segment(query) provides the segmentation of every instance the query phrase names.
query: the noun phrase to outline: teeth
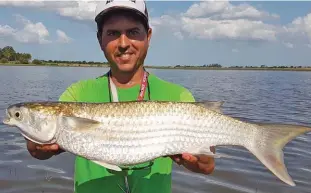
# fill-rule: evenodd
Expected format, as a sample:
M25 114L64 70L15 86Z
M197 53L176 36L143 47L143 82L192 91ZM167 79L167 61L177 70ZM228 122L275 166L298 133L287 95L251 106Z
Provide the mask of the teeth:
M122 54L120 57L120 58L127 59L130 57L130 54Z
M119 54L119 56L128 55L130 55L130 53L122 53L124 54Z

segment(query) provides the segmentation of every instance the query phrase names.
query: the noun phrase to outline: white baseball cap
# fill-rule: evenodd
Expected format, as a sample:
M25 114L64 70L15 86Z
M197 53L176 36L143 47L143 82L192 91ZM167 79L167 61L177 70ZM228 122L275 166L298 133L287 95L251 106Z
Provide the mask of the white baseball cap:
M149 19L148 12L145 1L143 0L108 0L104 1L100 1L97 5L95 13L95 22L98 23L100 22L104 15L105 15L109 12L115 10L128 10L132 11L137 14L141 16L145 21L148 27L149 27Z

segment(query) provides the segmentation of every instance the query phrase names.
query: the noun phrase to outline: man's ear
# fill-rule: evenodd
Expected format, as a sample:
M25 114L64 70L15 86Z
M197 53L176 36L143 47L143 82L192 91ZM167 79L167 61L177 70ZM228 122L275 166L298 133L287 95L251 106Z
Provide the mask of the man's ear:
M147 34L148 45L149 43L150 45L150 42L152 34L152 28L149 28Z
M100 45L101 45L101 34L98 30L97 32L97 39Z
M102 44L102 40L101 33L99 30L97 33L97 38L99 45L101 49L102 51L103 49Z

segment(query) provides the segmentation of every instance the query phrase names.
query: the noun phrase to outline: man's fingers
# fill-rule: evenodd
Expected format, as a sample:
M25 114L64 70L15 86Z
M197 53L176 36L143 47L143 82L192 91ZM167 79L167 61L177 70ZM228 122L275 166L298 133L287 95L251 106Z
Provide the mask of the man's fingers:
M208 155L200 155L199 158L199 162L204 163L210 163L214 162L214 158Z
M57 147L59 146L55 144L51 145L39 145L35 148L38 150L49 151L56 151L60 148Z
M27 149L29 149L31 151L35 151L36 149L37 144L36 144L33 142L24 137L26 141Z
M216 147L212 146L210 148L211 152L213 152L215 154L216 149L214 148Z
M175 155L170 157L172 158L172 159L177 162L180 162L181 160L179 155Z
M170 155L172 156L168 156L179 165L183 164L182 163L181 155Z
M35 151L36 149L36 145L34 143L27 141L27 145L26 143L27 147L27 149L29 149L31 151Z
M55 150L55 151L59 149L59 146L56 144L52 144L50 147L51 150Z
M27 145L27 148L31 151L41 150L44 151L55 151L59 150L59 146L57 144L47 145L40 145L33 142L24 137L26 141Z
M38 150L46 151L50 149L49 148L43 145L37 145L36 148Z
M202 171L203 169L203 173L205 174L209 174L213 172L215 167L215 166L214 162L210 162L209 164L205 164L205 163L198 162L199 169L200 167Z
M187 153L183 153L185 154L182 154L182 158L185 160L189 162L192 162L193 163L198 161L198 158L195 156Z

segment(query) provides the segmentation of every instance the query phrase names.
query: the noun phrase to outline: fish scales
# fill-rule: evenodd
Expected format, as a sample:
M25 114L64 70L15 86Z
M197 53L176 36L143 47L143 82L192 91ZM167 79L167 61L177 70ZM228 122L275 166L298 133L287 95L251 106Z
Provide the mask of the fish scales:
M207 145L230 144L236 139L245 139L240 122L236 121L228 125L222 116L214 116L218 115L212 111L207 111L199 106L191 111L186 111L194 105L184 103L178 108L176 106L165 103L160 103L160 105L155 105L151 103L145 103L142 105L133 104L125 108L117 103L113 103L110 105L107 104L103 110L95 109L90 105L88 109L84 108L75 108L82 109L86 112L96 112L94 113L85 113L85 114L75 111L76 116L92 119L102 122L101 126L93 130L82 135L67 131L61 134L64 140L62 143L60 138L60 144L71 144L71 151L86 152L85 149L95 150L93 154L87 154L93 158L99 155L106 155L110 154L112 159L107 161L120 164L132 164L152 159L158 156L177 153L181 151L186 152L193 148ZM123 123L124 117L135 117L136 121L126 121ZM89 141L74 141L76 140L67 141L71 137L72 139L79 138ZM246 141L241 140L237 140L235 145L240 145ZM221 128L230 128L231 132ZM129 154L133 159L126 158ZM89 144L84 147L80 144ZM122 163L116 161L122 159ZM127 109L137 109L132 111ZM235 128L237 132L232 131ZM104 108L100 106L96 108Z
M250 123L235 119L220 112L222 103L216 102L206 102L196 103L147 101L138 102L99 103L57 102L34 102L13 104L7 108L7 118L2 122L8 125L17 126L24 137L37 143L45 144L56 143L66 151L81 156L107 168L120 171L119 165L133 165L151 160L163 156L179 154L187 152L193 154L204 154L215 157L224 156L218 153L214 154L208 149L212 146L235 145L244 147L263 163L267 168L281 180L292 186L296 185L288 174L284 161L282 148L290 141L299 135L311 131L310 127L299 125L258 123Z
M216 119L224 118L211 111L205 111L205 113L196 115L195 113L187 112L189 108L189 104L184 104L185 108L181 110L176 110L173 105L171 106L164 103L163 107L167 107L166 113L154 113L147 109L152 109L150 104L146 104L142 105L141 109L137 115L134 115L136 121L130 121L130 119L124 121L125 118L129 116L128 113L117 113L121 111L114 107L112 111L105 113L100 113L97 117L96 115L98 111L94 109L95 113L95 116L85 116L85 118L93 119L101 122L108 127L106 131L112 132L113 131L120 133L131 133L136 132L135 134L151 132L165 130L172 128L174 131L178 126L178 130L192 131L196 133L199 132L206 133L206 131L210 131L219 132L219 134L226 133L226 130L222 130L217 123L222 123ZM76 113L77 116L82 116L78 113ZM199 111L202 108L198 107ZM239 124L238 120L236 123ZM218 128L216 130L213 128ZM111 113L111 116L108 114Z

